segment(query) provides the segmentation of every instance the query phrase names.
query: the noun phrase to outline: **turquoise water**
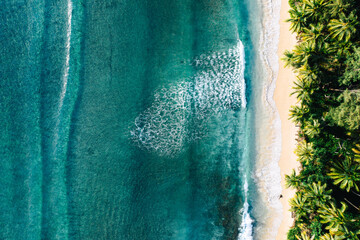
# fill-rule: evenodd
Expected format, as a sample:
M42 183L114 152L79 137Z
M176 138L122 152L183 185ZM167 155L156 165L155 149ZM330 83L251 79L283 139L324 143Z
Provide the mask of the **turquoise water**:
M254 184L250 178L255 156L251 149L254 143L252 86L256 83L252 80L252 43L249 36L248 7L243 0L85 0L81 1L65 0L7 0L2 2L0 10L0 128L0 186L0 239L155 239L252 239L251 200Z

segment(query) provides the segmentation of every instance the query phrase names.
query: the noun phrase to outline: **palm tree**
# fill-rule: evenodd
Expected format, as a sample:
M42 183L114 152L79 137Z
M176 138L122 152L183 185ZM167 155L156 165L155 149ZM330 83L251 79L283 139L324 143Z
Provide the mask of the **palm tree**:
M307 233L304 231L302 231L301 234L301 236L296 235L296 238L299 240L314 240L315 236L309 237Z
M331 194L332 190L327 190L327 185L325 184L321 184L321 182L318 182L317 184L313 182L313 183L306 186L306 195L310 200L313 203L317 206L322 206L328 202L331 198Z
M317 89L319 82L319 72L317 68L315 67L306 66L299 69L299 75L303 81L307 82L311 87L312 90L315 90L315 86Z
M295 212L295 213L297 220L299 220L303 217L306 217L308 214L309 209L308 205L307 198L305 195L300 192L297 192L293 198L289 200L290 208L291 206L290 211Z
M340 40L338 41L343 41L348 42L355 33L358 25L357 16L356 16L353 11L347 18L344 13L339 14L339 19L332 19L328 25L329 27L330 33L333 37L334 38Z
M306 106L302 104L303 105L297 106L291 106L290 112L290 116L289 119L291 119L296 123L301 123L304 118L304 115L309 112L309 110Z
M304 133L311 138L312 138L320 133L320 125L319 120L316 119L311 122L312 121L306 122L306 124L304 128Z
M330 14L333 16L337 15L344 12L345 10L349 8L348 0L334 0L328 5L331 10L330 9Z
M323 33L324 29L324 25L322 24L317 24L316 26L312 24L310 24L310 29L306 28L304 31L301 35L303 41L305 41L309 42L314 48L316 44L322 43L324 39L322 38L324 37Z
M339 68L340 70L343 65L343 61L347 58L346 57L350 55L352 50L353 50L353 45L349 42L339 42L335 48L336 48L334 59L338 61L340 63Z
M293 51L294 53L294 61L297 65L302 66L307 66L309 63L310 58L313 56L314 52L314 46L308 42L302 42L301 44L297 45Z
M331 50L328 44L324 43L320 43L312 44L311 41L305 41L295 47L291 56L291 63L293 67L298 68L314 68L317 66L327 66L329 62L329 55Z
M359 191L360 173L360 164L354 162L348 155L343 161L339 161L334 163L333 165L334 167L330 169L331 172L327 174L334 180L334 184L336 185L340 184L340 188L342 189L346 189L347 192L349 192L351 188L355 188L356 191Z
M321 239L319 240L341 240L345 239L345 236L341 235L342 236L331 235L328 233L327 233L319 238Z
M330 234L335 235L343 235L344 233L348 233L349 231L346 225L348 223L353 221L355 220L350 219L349 220L347 216L345 216L345 211L347 207L345 203L341 202L341 208L337 208L333 203L327 206L323 206L321 210L319 210L320 217L322 218L321 223L323 223L327 224L326 229L329 230Z
M308 17L312 19L312 21L317 21L321 18L325 18L327 17L325 13L326 13L326 9L329 4L330 3L326 0L305 0L305 10L308 15Z
M295 87L294 85L293 89L296 90L290 94L292 95L296 94L297 99L304 102L311 102L311 94L313 94L314 90L311 85L311 82L306 81L303 79L299 77L297 77L297 81L294 82Z
M289 12L290 16L290 19L286 20L286 21L291 23L290 31L291 30L294 32L301 32L307 25L307 20L308 14L305 10L306 6L305 4L301 5L297 5L294 9L293 7Z
M313 143L309 143L304 140L298 144L296 149L295 152L298 157L299 157L298 160L302 163L306 165L308 165L313 159Z
M295 169L293 169L291 174L289 175L285 175L285 177L286 187L289 188L291 187L297 189L295 188L299 188L302 182L303 177L301 175L297 175Z
M296 68L296 64L294 60L294 53L288 50L287 49L284 53L284 57L281 60L285 62L285 67L288 67L289 65Z

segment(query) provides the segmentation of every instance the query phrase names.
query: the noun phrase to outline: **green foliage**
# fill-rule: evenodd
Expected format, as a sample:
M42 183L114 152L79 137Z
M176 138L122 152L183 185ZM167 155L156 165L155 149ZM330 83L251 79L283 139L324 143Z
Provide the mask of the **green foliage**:
M299 235L301 235L301 229L299 227L295 226L296 227L291 228L288 233L287 235L287 239L290 240L297 240L296 236Z
M328 114L329 118L336 124L350 131L358 130L360 126L360 92L351 92L346 89L338 98L338 102L340 102L340 106L331 108Z
M301 163L305 164L309 164L313 157L313 145L312 143L308 143L304 140L298 144L296 149L295 152L299 158L298 159Z
M341 240L345 239L345 236L341 235L343 236L336 236L335 234L335 236L328 233L325 233L327 234L321 236L320 239L321 240Z
M334 204L335 203L329 203L331 204L327 206L323 206L323 208L319 211L320 215L321 219L322 217L321 223L325 223L327 225L326 228L329 232L331 234L337 234L341 232L345 231L346 226L344 225L350 220L347 220L345 216L346 204L342 202L341 204L341 208L337 208Z
M354 148L352 148L352 150L354 154L354 161L358 162L359 164L360 162L360 144L356 144Z
M296 213L296 220L301 221L302 221L302 218L306 217L308 213L309 209L307 202L307 196L306 196L300 192L298 192L289 202L291 208L289 209L293 212Z
M315 21L317 22L322 19L327 17L328 14L327 7L329 5L329 1L327 0L305 0L305 11L308 15L309 19L313 22Z
M357 191L359 191L360 177L360 164L359 164L349 157L346 157L345 160L336 161L333 165L331 169L330 168L331 172L327 174L334 180L334 184L336 185L340 185L341 190L342 189L346 189L347 193L348 192L353 188Z
M301 105L299 106L291 106L290 113L290 118L288 119L293 119L291 120L296 123L300 123L302 122L301 120L305 117L303 116L309 112L309 110L305 105Z
M309 227L310 230L312 235L313 235L315 239L319 239L323 232L322 229L322 223L321 225L320 218L319 220L318 218L313 221L312 222Z
M283 60L286 66L291 66L298 75L297 79L294 83L293 94L298 99L298 103L290 109L290 119L299 127L298 138L298 145L295 152L301 165L300 170L285 176L286 186L296 189L296 194L289 202L295 218L294 226L289 230L287 238L291 240L319 239L324 240L359 240L360 232L360 213L354 214L357 207L340 193L346 191L353 195L359 193L360 177L360 36L359 32L360 24L360 1L352 0L289 0L291 8L289 21L292 31L297 33L298 43L292 51L285 51ZM344 202L352 205L349 210Z
M346 68L343 76L341 79L341 84L344 85L359 84L360 82L360 46L359 48L355 48L353 53L350 55L348 57L345 63L346 64Z
M293 169L292 173L290 175L286 175L285 178L286 183L286 187L299 188L301 184L303 179L302 180L302 176L296 174L295 170Z
M349 9L350 5L348 1L346 0L335 0L330 2L329 7L330 11L329 11L331 15L332 16L334 17L339 15L340 14L345 12Z
M308 137L313 138L317 135L320 134L320 125L319 120L315 120L307 122L304 128L304 132Z
M307 18L308 16L305 10L305 4L294 4L294 6L289 12L291 18L287 20L287 21L291 23L291 27L290 29L294 32L298 32L303 28L307 26Z
M306 231L303 231L300 236L298 235L296 235L296 238L299 240L314 240L315 236L311 236L311 237L308 235Z
M320 207L327 203L331 198L331 194L332 190L327 189L327 184L323 184L320 182L317 183L317 184L313 182L312 184L307 185L306 190L306 194L305 194L310 201L310 202L314 204L314 207Z
M332 19L329 24L329 27L330 33L333 38L337 38L337 40L342 41L348 42L355 34L357 30L359 23L356 16L353 11L351 14L347 16L343 13L339 13L339 19Z

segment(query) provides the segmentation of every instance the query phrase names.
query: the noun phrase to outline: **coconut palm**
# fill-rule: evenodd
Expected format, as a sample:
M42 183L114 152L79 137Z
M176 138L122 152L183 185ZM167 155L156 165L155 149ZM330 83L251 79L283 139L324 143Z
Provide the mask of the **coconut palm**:
M324 43L319 44L321 43L312 44L311 41L306 41L296 46L291 57L291 65L297 68L313 68L321 66L324 67L328 65L330 60L329 55L331 50L328 44Z
M344 235L338 236L331 235L328 233L327 233L319 238L321 239L319 240L341 240L345 239L345 236Z
M339 14L339 19L332 19L328 25L329 27L330 33L333 37L334 38L340 40L338 41L343 41L348 42L355 33L359 23L357 20L357 16L356 16L353 11L347 18L344 13Z
M309 64L309 61L312 56L313 56L314 52L314 46L308 42L302 42L301 44L297 45L293 51L294 53L294 61L297 65L301 66L305 66Z
M292 95L296 94L296 98L301 101L306 102L311 102L311 94L313 94L314 90L312 87L311 82L305 80L299 77L297 77L297 79L294 83L295 86L293 86L294 91L290 94Z
M309 110L305 105L301 104L300 106L291 106L290 113L290 117L288 118L293 120L292 121L296 123L300 123L303 119L305 114L309 112Z
M296 64L294 60L294 53L288 50L287 49L284 53L284 57L281 60L285 62L285 67L292 66L292 67L296 67Z
M297 220L299 220L303 217L306 217L308 214L309 208L306 196L300 192L299 192L295 194L295 195L289 202L291 209L290 207L290 211L295 212Z
M299 5L301 4L297 5L289 11L290 17L291 18L285 21L292 23L291 24L290 30L291 30L294 32L299 32L304 28L307 26L307 20L308 14L305 10L306 6L305 4Z
M312 21L317 21L321 18L325 18L327 17L325 13L326 13L326 9L329 4L328 0L305 0L305 12L306 12L308 17L311 18Z
M330 10L330 14L333 16L337 15L344 12L345 10L349 8L350 4L349 6L348 0L334 0L330 2L328 6Z
M340 63L339 67L343 66L343 62L346 58L346 56L349 56L353 50L353 45L349 42L338 42L336 47L334 49L334 57L333 55L334 60L335 60Z
M319 72L317 68L308 66L303 66L305 67L300 68L298 72L302 80L306 82L310 85L312 90L315 90L315 86L317 89L319 82Z
M328 202L331 198L331 194L332 190L328 190L326 184L322 184L321 182L315 183L313 181L313 183L306 186L306 195L310 200L313 203L317 206L322 206Z
M285 177L286 187L288 188L292 187L293 188L299 188L302 182L303 177L301 175L297 175L295 169L293 169L291 174L289 175L285 175Z
M324 40L324 36L323 32L324 30L324 26L323 24L319 24L315 25L314 24L310 24L310 28L308 29L309 28L304 29L304 31L301 35L302 40L306 42L309 42L314 48L315 46L315 45L323 42Z
M314 240L315 236L311 236L311 237L304 231L302 231L301 236L296 235L296 238L299 240Z
M341 202L341 208L337 208L334 204L335 203L330 203L330 205L324 206L319 211L320 217L322 218L321 223L327 224L326 229L330 231L330 234L334 234L338 235L340 233L349 232L349 231L346 226L347 223L353 220L349 220L345 215L345 211L347 207L345 203Z
M298 160L302 163L307 165L308 164L312 161L313 157L313 143L309 143L304 140L298 144L296 149L295 152L298 157Z
M320 133L320 126L319 119L318 121L317 119L312 121L306 122L306 124L304 128L304 133L311 138L312 138Z
M352 187L353 188L357 191L359 191L360 175L360 164L357 164L359 163L353 161L348 155L344 160L340 161L334 162L333 166L335 166L330 169L331 172L327 175L329 176L334 180L334 184L336 185L340 184L340 188L342 189L346 189L348 193Z

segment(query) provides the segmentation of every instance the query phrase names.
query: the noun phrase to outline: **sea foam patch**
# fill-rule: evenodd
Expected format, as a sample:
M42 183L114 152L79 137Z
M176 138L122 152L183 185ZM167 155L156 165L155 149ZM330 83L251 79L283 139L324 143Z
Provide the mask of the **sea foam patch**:
M240 40L237 45L227 51L204 54L194 58L191 64L196 70L197 73L192 77L174 85L161 88L155 92L152 105L148 108L135 119L135 126L131 132L132 138L140 147L156 153L160 155L169 156L180 152L186 147L186 143L193 141L198 138L203 134L206 121L213 115L220 114L225 111L236 111L242 108L246 108L245 83L244 75L245 61L244 48ZM189 125L193 125L190 129Z
M239 233L238 240L253 240L253 224L254 220L251 218L250 211L250 206L248 200L248 183L245 175L244 192L244 196L245 196L243 209L242 210L242 216L241 225L239 229L240 235Z

